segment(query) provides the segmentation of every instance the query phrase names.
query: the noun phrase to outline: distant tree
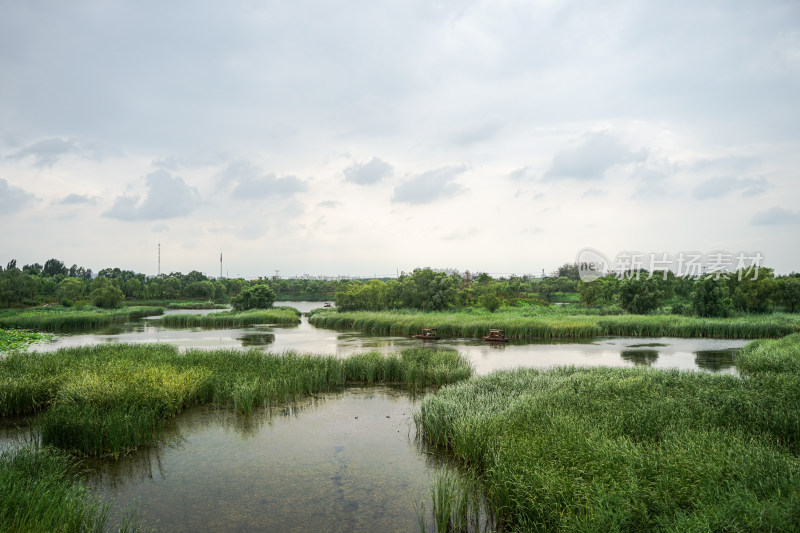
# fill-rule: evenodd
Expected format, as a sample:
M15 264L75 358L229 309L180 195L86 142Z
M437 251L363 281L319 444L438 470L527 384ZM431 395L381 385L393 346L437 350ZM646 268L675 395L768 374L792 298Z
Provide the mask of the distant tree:
M781 278L779 287L780 293L780 298L783 305L791 312L795 312L800 306L800 277L789 277Z
M99 277L93 285L94 289L90 294L90 299L95 306L103 308L114 308L119 306L125 296L123 292L112 282L108 279Z
M580 280L579 267L577 263L565 263L552 273L552 277L558 278L565 277L571 280L576 281Z
M84 282L74 277L66 277L58 285L56 291L56 295L61 301L66 300L75 301L83 294L84 288Z
M236 296L231 299L232 308L236 311L242 311L250 309L266 309L272 307L275 300L275 293L267 284L257 284L250 287L245 288Z
M604 297L604 282L601 278L593 281L587 282L579 281L577 285L577 289L582 303L588 305L594 305L600 302Z
M715 279L713 275L709 275L694 281L694 290L690 296L690 307L692 314L702 317L728 317L733 309L733 305L729 290L725 280Z
M39 263L35 263L31 265L23 265L22 272L26 274L38 276L42 274L42 267Z
M660 306L662 297L659 289L657 283L652 280L648 280L641 276L638 278L634 277L621 280L617 290L617 297L620 307L629 313L640 314L645 314L656 309Z
M775 302L775 297L779 295L778 284L774 278L774 274L772 268L758 267L753 274L742 273L740 281L738 273L731 275L729 283L734 287L732 294L734 307L747 312L763 313L768 311Z
M42 271L43 275L52 276L60 275L65 276L68 274L68 270L65 266L63 262L57 259L50 259L46 261Z
M12 259L7 263L6 270L12 270L17 269L17 265L16 267L17 262L16 259Z
M537 291L540 297L544 299L549 301L552 297L557 291L557 282L556 278L549 277L540 281L537 286Z

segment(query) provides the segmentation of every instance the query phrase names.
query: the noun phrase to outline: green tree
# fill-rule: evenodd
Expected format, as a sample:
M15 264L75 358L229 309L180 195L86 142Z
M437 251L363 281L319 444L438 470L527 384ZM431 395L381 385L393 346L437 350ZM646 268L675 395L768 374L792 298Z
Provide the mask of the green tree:
M62 261L53 258L46 261L42 271L43 274L49 276L64 275L65 277L68 273L68 270Z
M794 277L783 277L785 278L780 278L779 291L781 302L790 312L795 312L800 306L800 278Z
M643 276L637 277L633 277L621 280L617 290L617 297L619 305L627 312L637 314L645 314L656 309L660 306L662 297L659 289L657 283L652 280L648 280Z
M84 282L74 277L66 277L58 285L56 291L56 296L61 300L75 301L83 294L84 288Z
M113 308L118 307L124 298L124 293L112 283L108 282L109 283L101 284L91 292L90 299L95 306L102 308Z
M774 303L775 297L779 295L778 290L778 284L774 278L773 269L764 267L758 267L751 275L745 272L732 275L730 282L734 287L733 292L733 303L735 308L748 312L762 313L767 312Z
M702 317L726 317L730 315L733 307L732 301L728 287L725 280L719 279L714 280L714 276L708 275L695 281L693 290L690 296L690 307L692 314Z
M242 311L250 309L266 309L272 307L275 300L275 293L267 284L257 284L244 289L236 296L232 298L231 302L232 306L235 311Z

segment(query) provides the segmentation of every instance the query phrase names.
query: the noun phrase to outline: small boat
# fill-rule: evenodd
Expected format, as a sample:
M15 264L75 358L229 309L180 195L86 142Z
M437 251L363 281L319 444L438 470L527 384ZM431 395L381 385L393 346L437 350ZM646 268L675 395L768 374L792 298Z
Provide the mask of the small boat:
M437 328L423 328L420 334L416 334L416 338L427 340L435 340L440 339Z
M506 338L504 330L500 329L491 329L488 335L483 337L483 341L496 342L508 342L508 338Z
M324 303L323 307L330 308L328 307L332 307L331 303L327 302L325 303Z

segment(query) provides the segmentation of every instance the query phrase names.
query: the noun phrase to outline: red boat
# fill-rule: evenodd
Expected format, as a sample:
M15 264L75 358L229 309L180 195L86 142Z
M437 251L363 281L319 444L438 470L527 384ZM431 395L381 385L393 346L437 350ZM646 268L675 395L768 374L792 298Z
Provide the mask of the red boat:
M423 328L420 334L416 334L416 338L427 340L435 340L440 339L437 328Z
M483 341L496 342L508 342L508 338L505 337L504 330L500 329L491 329L488 335L483 337Z

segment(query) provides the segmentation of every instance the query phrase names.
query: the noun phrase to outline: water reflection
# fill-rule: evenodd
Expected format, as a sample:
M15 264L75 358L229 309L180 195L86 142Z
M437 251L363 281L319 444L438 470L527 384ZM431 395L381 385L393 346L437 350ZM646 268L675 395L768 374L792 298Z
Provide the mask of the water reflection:
M275 333L267 333L255 332L253 333L245 333L240 338L243 347L262 346L267 346L275 341Z
M643 349L637 349L633 350L629 349L627 350L622 350L620 354L622 360L630 362L637 366L651 366L658 360L659 352L655 350Z
M698 368L717 372L734 368L735 362L735 355L738 349L723 349L719 350L700 350L695 352L695 362Z
M168 444L136 452L120 460L96 467L92 483L102 492L117 497L112 516L133 501L139 501L140 517L166 531L219 531L242 530L289 531L418 531L415 503L427 497L432 469L441 460L425 451L416 435L412 415L417 400L401 390L388 387L373 387L317 395L285 410L257 410L248 418L230 411L207 408L191 409L173 421L169 436L181 435Z
M480 339L448 338L423 344L453 348L470 358L478 374L486 374L495 370L515 368L520 366L542 368L563 365L592 366L614 366L647 365L656 368L701 369L719 372L736 373L735 365L727 364L724 357L712 360L696 353L736 349L745 345L747 340L612 337L591 339L512 339L507 343L487 343ZM422 346L424 341L408 336L368 334L351 330L340 331L313 327L304 316L299 324L290 326L259 326L227 329L179 328L165 328L147 320L116 326L99 332L61 335L51 344L38 346L36 350L53 350L63 347L98 344L107 342L168 343L182 349L225 349L260 348L276 353L289 351L344 356L363 351L398 352L406 348ZM322 302L280 302L304 311L321 306ZM216 310L197 310L196 313L218 312ZM648 354L641 349L651 349Z

